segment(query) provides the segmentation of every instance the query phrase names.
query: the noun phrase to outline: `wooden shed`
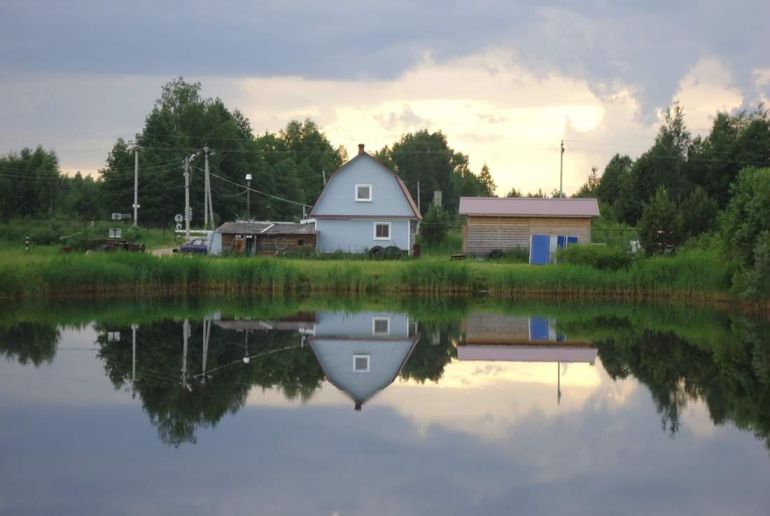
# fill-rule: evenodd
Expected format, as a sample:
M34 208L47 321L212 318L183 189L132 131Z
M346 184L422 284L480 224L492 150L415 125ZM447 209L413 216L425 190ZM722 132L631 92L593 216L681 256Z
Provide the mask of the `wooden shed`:
M596 198L553 199L531 198L502 198L462 197L460 200L459 213L467 218L463 230L463 252L468 255L477 256L487 256L493 251L510 251L516 249L529 251L533 236L569 239L581 243L591 243L591 219L600 215Z
M277 255L305 251L310 252L314 251L316 243L316 231L314 222L303 223L259 221L236 221L225 223L216 230L221 236L221 246L222 252L227 253L251 255L257 254L266 255Z

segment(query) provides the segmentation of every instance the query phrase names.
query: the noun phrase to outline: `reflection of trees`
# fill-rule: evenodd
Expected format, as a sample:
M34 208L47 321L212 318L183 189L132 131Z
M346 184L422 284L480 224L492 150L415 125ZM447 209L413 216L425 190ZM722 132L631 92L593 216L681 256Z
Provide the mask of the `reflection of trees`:
M452 358L456 356L456 349L452 341L459 336L459 321L452 323L418 323L418 331L419 339L408 360L401 371L400 376L405 379L412 379L422 382L429 380L436 382L441 378L446 364L450 362Z
M165 321L137 329L136 380L133 387L142 399L143 405L164 442L177 445L183 442L195 442L195 428L216 425L225 414L235 412L241 408L251 387L257 385L266 388L279 387L287 397L307 399L321 383L322 372L310 348L300 346L300 335L295 331L252 332L248 336L248 352L245 345L246 336L245 332L227 331L212 325L206 360L206 375L202 375L203 365L203 323L192 323L187 347L186 378L182 376L184 358L182 328L179 322ZM115 387L131 387L132 369L132 353L131 332L130 328L120 328L120 342L107 342L103 336L99 337L100 350L99 355L104 361L107 373ZM246 351L252 358L245 364L243 358Z
M56 347L61 333L56 326L39 323L23 322L4 328L0 328L0 353L9 358L14 358L21 364L31 363L38 366L45 362L51 363L56 353Z
M732 420L738 427L751 430L770 447L770 354L770 327L769 323L738 319L731 328L725 328L725 334L717 336L708 344L676 335L671 332L645 330L616 339L606 339L597 343L602 364L613 378L623 378L631 374L649 387L665 428L674 433L679 429L679 417L689 399L701 398L707 404L713 422L719 424Z

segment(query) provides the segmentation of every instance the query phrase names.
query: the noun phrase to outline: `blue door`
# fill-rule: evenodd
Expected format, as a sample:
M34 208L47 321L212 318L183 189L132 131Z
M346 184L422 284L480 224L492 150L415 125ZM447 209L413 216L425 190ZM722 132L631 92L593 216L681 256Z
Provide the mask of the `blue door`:
M531 238L530 263L533 264L544 265L549 263L549 257L550 235L532 235Z
M549 341L549 323L547 319L536 317L530 317L529 322L530 341Z

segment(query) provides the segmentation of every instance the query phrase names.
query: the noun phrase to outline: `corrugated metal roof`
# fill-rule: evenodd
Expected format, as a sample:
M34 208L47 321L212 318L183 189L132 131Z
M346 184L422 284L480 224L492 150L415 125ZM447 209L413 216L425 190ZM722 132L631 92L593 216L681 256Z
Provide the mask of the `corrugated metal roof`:
M233 222L227 222L218 227L216 232L230 234L253 234L276 235L306 235L315 234L315 223L309 223L272 222L268 221L235 221Z
M594 198L575 198L571 199L557 198L553 199L531 198L464 197L460 197L459 214L464 215L489 216L540 217L599 217L598 201Z

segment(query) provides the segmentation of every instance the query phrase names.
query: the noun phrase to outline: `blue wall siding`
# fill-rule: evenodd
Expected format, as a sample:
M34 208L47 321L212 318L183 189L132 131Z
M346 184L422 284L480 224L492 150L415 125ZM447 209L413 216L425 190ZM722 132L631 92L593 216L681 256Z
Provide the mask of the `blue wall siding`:
M319 252L333 252L337 251L352 252L363 252L374 246L388 247L393 245L405 250L410 249L410 220L389 220L385 217L369 220L364 219L348 220L316 220L317 242L317 248ZM391 222L391 240L374 240L374 221L381 222Z
M377 318L390 318L390 337L408 337L410 333L409 328L409 316L402 313L369 311L352 313L346 312L331 312L321 311L316 314L315 336L334 336L363 337L372 338L373 320Z
M330 178L313 211L314 216L330 215L403 216L414 217L414 213L403 193L396 177L375 160L367 155L360 155L355 158L341 171ZM355 184L372 184L372 202L365 202L355 200Z

